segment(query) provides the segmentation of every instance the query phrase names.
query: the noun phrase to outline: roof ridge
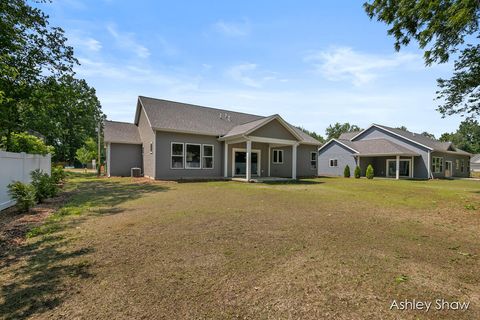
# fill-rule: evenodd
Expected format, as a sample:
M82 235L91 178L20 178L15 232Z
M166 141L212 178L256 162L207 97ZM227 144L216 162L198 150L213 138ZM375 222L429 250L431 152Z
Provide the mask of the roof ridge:
M226 112L242 114L251 116L255 116L265 118L266 116L259 115L255 114L238 111L234 111L230 110L217 108L204 106L189 103L176 101L172 100L156 98L138 95L139 99L144 98L160 101L169 102L179 104L181 104L194 107L202 108Z

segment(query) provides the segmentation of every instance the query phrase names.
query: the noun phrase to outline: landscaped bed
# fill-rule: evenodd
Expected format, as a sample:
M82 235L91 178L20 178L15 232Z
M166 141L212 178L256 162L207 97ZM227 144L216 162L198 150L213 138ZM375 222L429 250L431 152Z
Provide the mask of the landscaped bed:
M414 319L480 319L480 183L476 181L409 181L326 178L302 180L297 183L265 183L251 184L232 182L171 183L129 178L101 178L77 173L70 175L64 190L69 195L64 205L40 225L31 226L24 239L2 247L0 267L0 315L6 319L37 318L131 319L176 318L255 318ZM468 311L408 311L390 310L393 300L435 301L442 298L449 301L470 301Z

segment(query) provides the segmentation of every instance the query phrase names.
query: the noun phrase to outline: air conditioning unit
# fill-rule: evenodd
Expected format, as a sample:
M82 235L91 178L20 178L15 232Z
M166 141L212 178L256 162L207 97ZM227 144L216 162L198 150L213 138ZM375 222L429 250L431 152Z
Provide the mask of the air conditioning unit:
M140 168L134 167L136 168L131 168L131 177L140 177L142 176L141 172L141 168Z

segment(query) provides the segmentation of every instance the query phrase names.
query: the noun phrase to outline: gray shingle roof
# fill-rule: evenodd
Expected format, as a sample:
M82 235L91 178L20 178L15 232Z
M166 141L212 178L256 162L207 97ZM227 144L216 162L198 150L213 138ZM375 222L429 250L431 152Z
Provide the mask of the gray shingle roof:
M246 132L260 124L269 120L273 115L268 117L238 112L183 103L140 96L139 100L144 108L152 127L159 130L167 130L189 132L200 134L220 136L233 136ZM288 124L298 135L302 137L302 142L316 144L320 145L321 143L293 126ZM134 120L137 124L138 119Z
M104 142L126 143L130 143L139 144L141 143L140 135L138 129L138 128L135 124L122 122L110 121L106 120L104 124Z
M349 132L343 133L341 134L338 139L343 140L351 140L354 136L358 135L361 131L351 131L353 132Z
M368 139L370 140L353 141L349 141L352 145L354 149L358 151L360 155L366 156L371 155L395 155L412 156L416 156L420 154L386 139Z

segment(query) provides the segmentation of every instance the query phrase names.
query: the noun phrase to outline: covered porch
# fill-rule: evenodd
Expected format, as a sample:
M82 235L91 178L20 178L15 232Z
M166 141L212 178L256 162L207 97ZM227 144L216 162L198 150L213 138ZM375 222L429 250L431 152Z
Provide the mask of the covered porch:
M283 180L297 179L297 153L298 141L263 137L244 136L245 137L224 141L224 177L237 181L252 182L259 182L276 179Z
M374 176L381 177L399 179L411 179L415 178L415 163L419 156L418 154L409 154L401 153L403 154L385 155L380 155L364 154L356 156L356 161L361 170L361 175L365 176L368 165L372 165L374 172Z

